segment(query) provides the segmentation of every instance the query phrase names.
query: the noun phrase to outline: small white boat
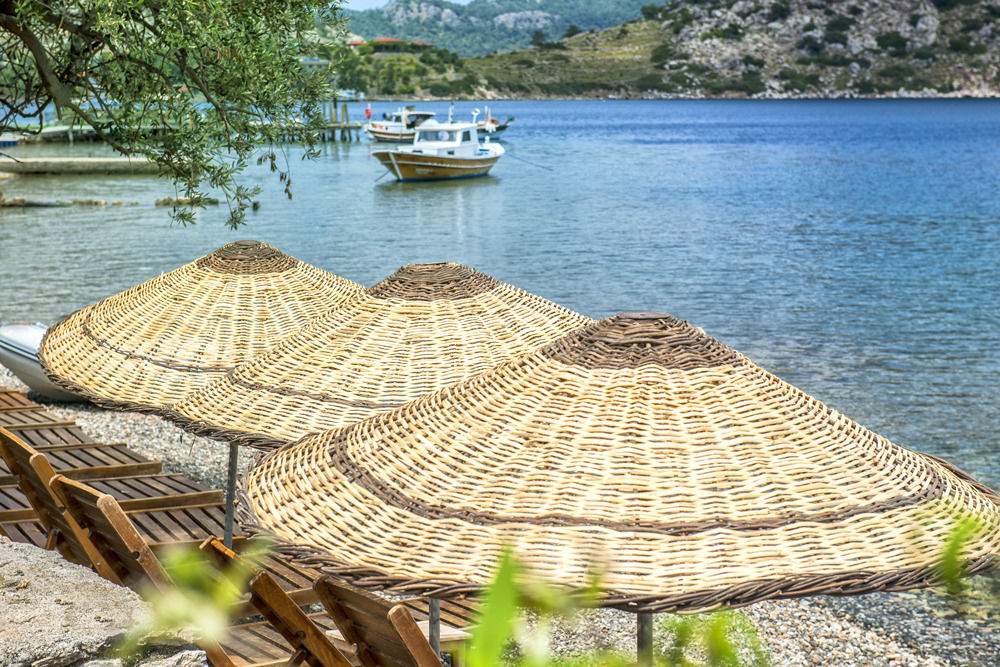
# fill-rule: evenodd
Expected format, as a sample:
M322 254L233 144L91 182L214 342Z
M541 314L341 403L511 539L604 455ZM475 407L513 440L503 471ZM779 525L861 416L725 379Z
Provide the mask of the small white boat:
M485 109L484 119L478 123L477 128L480 137L488 137L498 139L502 133L508 129L510 123L514 121L514 117L510 117L502 123L496 118L491 116L488 105Z
M87 400L84 397L61 388L50 381L42 369L37 356L37 350L46 331L44 326L32 324L0 324L0 364L8 369L34 392L53 400L78 402Z
M484 143L479 143L476 123L439 123L434 120L428 120L417 127L413 144L389 149L374 151L373 155L400 181L421 181L468 178L486 175L504 153L504 148L486 138Z
M371 120L363 129L374 139L381 142L408 143L413 141L415 133L415 128L435 116L434 112L417 111L412 107L406 107L398 110L386 118L379 120Z

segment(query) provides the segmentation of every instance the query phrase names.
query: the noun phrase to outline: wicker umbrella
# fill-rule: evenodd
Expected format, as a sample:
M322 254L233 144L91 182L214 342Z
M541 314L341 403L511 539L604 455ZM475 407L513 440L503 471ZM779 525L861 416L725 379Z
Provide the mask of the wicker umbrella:
M527 353L593 320L458 263L407 265L369 290L368 294L318 319L269 351L240 366L221 379L180 401L168 416L193 432L267 449L279 446L305 435L353 423L482 372L502 362Z
M106 407L160 413L186 394L224 375L237 364L269 348L316 317L363 293L364 287L293 258L265 243L239 240L186 265L79 310L49 330L41 344L38 357L51 380ZM230 450L230 476L235 472L236 447Z
M937 558L958 514L975 515L983 525L962 555L971 573L995 564L1000 544L1000 497L941 460L894 445L772 375L690 324L666 315L623 313L573 332L531 354L360 423L305 438L268 456L248 472L241 511L250 526L273 533L286 550L354 576L434 594L466 592L487 582L503 544L509 544L532 571L569 587L584 586L594 559L605 567L606 605L643 612L737 606L771 598L905 589L935 584Z

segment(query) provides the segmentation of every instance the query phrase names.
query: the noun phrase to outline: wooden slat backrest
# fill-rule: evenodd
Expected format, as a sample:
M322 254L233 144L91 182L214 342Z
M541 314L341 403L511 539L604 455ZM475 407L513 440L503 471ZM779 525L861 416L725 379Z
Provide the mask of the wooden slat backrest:
M319 571L290 562L280 555L272 555L265 558L256 568L268 573L285 593L298 605L312 604L320 601L312 585L322 575ZM202 549L219 569L229 564L230 554L237 553L227 548L220 541L211 549L209 545L213 542L211 538L203 543ZM247 553L256 547L264 547L259 541L248 540L238 548L238 555Z
M314 584L317 594L347 642L357 646L357 657L364 667L395 667L404 665L422 667L441 667L442 663L436 655L406 608L355 587L330 576L323 576ZM388 615L393 612L393 621Z
M220 571L236 565L241 566L253 574L250 584L250 603L283 636L293 649L293 656L288 664L306 664L316 667L349 667L350 663L325 635L277 583L270 573L255 567L226 546L217 538L210 538L201 543L201 550Z
M46 548L54 548L70 561L91 566L100 574L117 583L121 583L100 557L94 545L78 522L67 511L60 499L51 492L50 483L55 474L46 457L9 432L0 428L0 454L17 477L19 486L48 535Z
M331 640L324 634L292 599L285 594L271 576L266 572L260 571L250 581L251 601L254 606L285 639L294 649L293 657L288 664L307 664L313 667L350 667L351 663L333 644Z
M114 573L118 582L137 590L148 583L164 591L170 584L170 580L156 556L113 497L96 491L88 485L57 474L50 483L53 492L64 504L69 513L86 531L100 558Z
M86 468L68 468L57 465L52 459L48 459L53 469L57 472L67 477L80 480L84 480L120 476L132 476L158 473L162 468L162 463L154 461L132 464L126 464L90 467ZM0 485L9 485L17 483L17 476L12 474L0 474Z

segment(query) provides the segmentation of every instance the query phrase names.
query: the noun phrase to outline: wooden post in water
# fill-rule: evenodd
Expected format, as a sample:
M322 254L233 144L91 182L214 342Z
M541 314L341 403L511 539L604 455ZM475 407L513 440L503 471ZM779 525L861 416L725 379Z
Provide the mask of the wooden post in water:
M653 664L653 614L649 612L642 612L637 614L637 662L640 667L651 667Z
M341 132L341 140L350 140L350 131L348 127L349 123L348 108L346 101L342 106L341 111L342 111L341 115L343 124Z

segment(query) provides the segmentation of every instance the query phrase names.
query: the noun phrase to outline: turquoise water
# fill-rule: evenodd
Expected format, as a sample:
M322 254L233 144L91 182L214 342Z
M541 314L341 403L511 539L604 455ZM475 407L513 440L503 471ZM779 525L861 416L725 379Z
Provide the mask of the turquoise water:
M194 228L174 227L154 199L175 194L169 184L152 178L21 178L0 183L6 195L45 199L95 199L138 201L137 207L0 210L0 319L53 322L61 315L179 265L239 237L266 240L289 254L365 284L373 284L407 262L457 260L596 318L623 310L659 310L683 317L748 355L759 364L899 444L943 456L1000 487L1000 350L1000 101L950 101L684 101L496 102L492 115L517 117L504 141L508 152L487 178L456 182L399 184L385 178L366 141L328 145L317 162L302 162L294 148L286 151L295 199L287 202L274 175L254 166L248 178L265 186L260 209L238 233L224 228L225 206L207 211ZM61 154L98 154L97 146L84 144L58 149ZM52 154L52 146L17 150L22 154ZM376 116L397 104L374 104ZM445 114L446 104L422 106ZM458 104L458 117L475 105Z

